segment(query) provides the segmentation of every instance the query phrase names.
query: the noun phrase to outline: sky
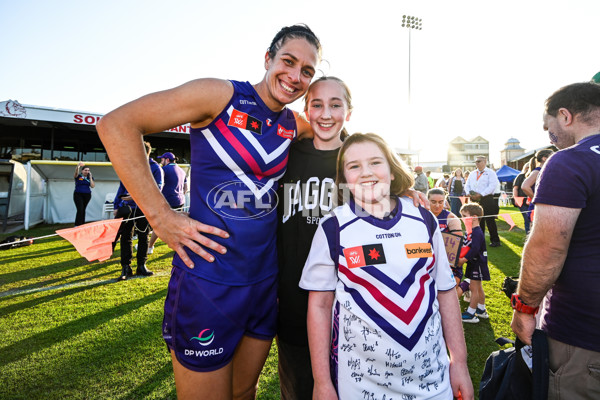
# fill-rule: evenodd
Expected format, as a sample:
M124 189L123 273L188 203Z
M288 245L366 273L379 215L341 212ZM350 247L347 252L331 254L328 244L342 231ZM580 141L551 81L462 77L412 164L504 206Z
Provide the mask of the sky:
M541 124L545 99L561 86L591 79L600 69L600 54L597 50L600 0L475 1L423 0L370 1L304 0L299 2L271 0L169 0L113 0L91 1L0 0L0 26L4 37L0 46L0 101L12 99L25 104L105 114L120 105L151 92L167 89L197 78L212 77L258 83L264 75L264 54L274 35L283 26L306 22L322 41L323 57L319 74L334 75L344 80L352 91L354 111L347 131L380 133L393 147L420 150L418 161L445 161L448 142L459 136L469 140L481 135L490 142L490 160L499 168L500 154L509 138L516 138L527 151L550 144ZM402 14L422 18L422 30L410 32L401 26ZM409 40L410 44L410 102L408 94ZM304 104L297 100L290 108L300 111Z

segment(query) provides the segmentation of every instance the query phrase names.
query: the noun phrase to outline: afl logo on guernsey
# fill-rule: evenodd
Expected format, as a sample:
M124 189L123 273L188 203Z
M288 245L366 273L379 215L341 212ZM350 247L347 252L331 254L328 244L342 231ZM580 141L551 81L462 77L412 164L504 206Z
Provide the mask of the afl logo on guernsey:
M382 244L371 244L373 245L360 246L343 249L344 256L346 260L348 268L363 267L369 265L384 264L386 263L386 259Z
M233 109L229 120L227 125L247 130L255 133L262 136L262 122L256 118L240 111Z
M276 209L278 201L277 193L271 187L258 182L254 182L256 190L252 190L243 183L238 181L230 181L221 184L210 190L206 199L207 204L213 212L225 218L239 220L245 220L261 218L271 213Z

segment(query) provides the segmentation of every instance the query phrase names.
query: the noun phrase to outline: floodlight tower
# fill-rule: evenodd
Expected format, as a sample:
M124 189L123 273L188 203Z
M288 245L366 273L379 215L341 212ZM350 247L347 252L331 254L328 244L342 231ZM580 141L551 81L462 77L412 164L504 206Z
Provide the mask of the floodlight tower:
M408 103L410 109L411 97L411 30L422 30L422 19L414 16L403 15L401 27L409 29L409 35L408 58ZM409 133L408 141L408 145L409 151L411 148L410 131Z

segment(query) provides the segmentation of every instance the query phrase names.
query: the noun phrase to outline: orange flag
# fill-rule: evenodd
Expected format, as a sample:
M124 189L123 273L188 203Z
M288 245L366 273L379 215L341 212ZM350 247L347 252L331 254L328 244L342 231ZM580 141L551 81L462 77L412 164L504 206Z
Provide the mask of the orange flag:
M499 214L510 226L510 227L509 231L513 229L515 226L515 224L512 218L509 214L503 213L504 214Z
M462 205L464 205L466 200L466 196L460 196L459 198L461 201Z
M78 252L89 261L97 260L102 261L109 259L112 254L112 243L115 239L122 220L122 218L117 219L105 220L90 223L72 228L57 230L56 233L73 244Z
M515 203L518 207L521 207L525 198L526 197L520 197L516 196L514 197Z
M470 235L472 232L472 218L474 217L465 217L464 219L463 217L464 226L465 224L466 233Z

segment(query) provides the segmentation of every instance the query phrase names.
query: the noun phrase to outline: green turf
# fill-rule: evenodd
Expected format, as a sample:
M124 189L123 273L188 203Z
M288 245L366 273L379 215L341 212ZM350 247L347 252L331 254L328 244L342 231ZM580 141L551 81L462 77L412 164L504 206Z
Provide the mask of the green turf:
M116 278L120 275L119 246L111 258L104 262L86 262L68 242L59 237L38 240L33 246L0 251L0 399L175 399L176 395L170 358L161 336L163 305L169 277L172 253L164 243L157 242L154 254L149 256L148 267L155 272L155 276L118 282ZM516 214L512 217L520 227L510 231L503 221L498 221L502 247L487 249L492 280L484 283L490 319L464 327L469 352L468 363L476 391L487 356L500 347L493 340L499 336L514 337L510 328L511 311L508 299L500 290L504 276L517 276L524 237L522 218ZM258 399L279 399L276 349L273 345L261 377ZM19 231L15 235L44 236L66 227L61 225L43 225L29 231ZM501 212L515 212L516 208L508 207Z

